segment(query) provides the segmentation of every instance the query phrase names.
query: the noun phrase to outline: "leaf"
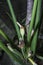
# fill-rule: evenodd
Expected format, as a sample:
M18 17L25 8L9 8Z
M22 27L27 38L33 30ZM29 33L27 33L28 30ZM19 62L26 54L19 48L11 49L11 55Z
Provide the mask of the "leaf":
M33 11L32 12L32 16L29 29L27 36L27 41L30 42L31 34L33 27L35 16L37 8L38 0L34 0Z
M9 44L7 45L9 50L13 53L14 53L22 58L20 59L23 59L23 57L21 53L16 49L13 49Z
M7 1L9 8L12 18L12 21L15 27L18 37L19 39L21 37L19 28L17 24L15 23L17 22L14 11L11 3L10 0L7 0Z
M3 32L0 28L0 35L2 35L7 41L11 43L11 45L13 45L13 41Z
M22 65L24 65L23 60L16 54L11 52L4 44L0 39L0 48L4 50L13 60L21 64Z
M37 27L37 30L36 30L32 40L31 47L32 52L33 50L33 56L35 54L37 42L38 35L38 31L39 27ZM40 14L41 10L41 2L43 1L39 0L41 1L38 0L38 3L36 16L35 24L34 28L36 28L37 24L41 22L40 21L41 13Z

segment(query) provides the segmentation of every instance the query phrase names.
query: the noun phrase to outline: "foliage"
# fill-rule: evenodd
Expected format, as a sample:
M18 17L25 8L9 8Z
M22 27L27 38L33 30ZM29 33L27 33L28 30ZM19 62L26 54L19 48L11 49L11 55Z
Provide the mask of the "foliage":
M20 65L27 65L28 62L27 62L28 59L31 62L31 64L33 64L33 65L38 65L33 61L33 59L30 58L34 57L35 54L35 51L36 51L37 39L38 38L38 29L39 29L39 25L38 24L40 23L40 19L39 18L42 18L40 17L41 16L40 11L41 11L41 0L34 0L33 11L32 11L32 18L31 18L31 22L30 22L29 30L27 35L27 41L28 43L23 42L26 40L24 39L25 31L24 27L21 25L21 27L18 27L17 20L16 20L16 17L10 0L6 0L8 4L11 15L10 17L15 27L19 41L18 43L19 43L19 45L17 45L17 47L15 48L16 45L13 48L14 42L11 39L9 39L9 37L0 29L0 35L2 35L9 42L9 44L7 44L7 48L4 43L0 40L0 48L3 49L12 58L13 58L14 61L18 62ZM34 26L34 32L33 32L33 35L31 36L31 33L33 29L33 26ZM28 46L25 45L28 44ZM20 49L20 51L18 49ZM31 39L33 39L31 40ZM32 42L30 43L30 42ZM9 45L9 44L11 44ZM19 48L17 49L17 48ZM23 22L23 21L22 21ZM33 53L32 53L33 52ZM26 62L25 62L26 61Z

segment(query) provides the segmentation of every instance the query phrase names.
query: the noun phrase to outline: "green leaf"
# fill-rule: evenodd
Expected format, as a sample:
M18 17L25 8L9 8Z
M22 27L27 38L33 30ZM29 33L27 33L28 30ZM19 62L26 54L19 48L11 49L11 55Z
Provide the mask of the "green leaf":
M33 11L32 12L32 16L29 29L27 36L27 41L30 42L31 34L33 27L34 22L35 18L36 11L38 2L38 0L34 0Z
M0 29L0 35L2 35L7 41L11 43L11 45L13 45L13 41L4 33L5 32Z
M36 55L37 58L41 60L43 60L43 57L38 55Z
M17 22L14 11L11 3L10 0L7 0L7 1L10 11L12 17L12 21L16 29L16 31L19 39L21 37L19 28L16 22Z
M8 43L8 47L11 52L12 50L12 53L14 53L22 58L20 59L23 59L23 57L21 53L16 49L13 49Z
M4 50L9 56L10 57L15 61L21 64L22 65L24 65L23 60L16 54L11 52L4 44L0 39L0 48Z
M31 47L32 52L33 50L33 56L35 54L37 42L38 35L38 31L39 27L37 27L37 30L36 30L32 40ZM40 18L41 14L40 11L41 13L41 2L43 1L39 0L41 1L38 0L38 4L37 8L36 19L34 28L36 28L37 24L41 23L40 22L40 20L41 16Z

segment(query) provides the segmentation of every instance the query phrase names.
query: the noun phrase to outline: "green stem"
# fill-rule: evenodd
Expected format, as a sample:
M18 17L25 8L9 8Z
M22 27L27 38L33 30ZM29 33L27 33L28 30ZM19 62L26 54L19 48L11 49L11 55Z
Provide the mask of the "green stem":
M31 47L32 52L33 50L33 56L35 54L37 42L38 34L38 27L37 29L32 40ZM38 4L37 11L35 24L34 28L36 28L36 27L39 21L40 24L40 18L41 14L40 16L41 4L41 0L40 1L38 0Z
M12 16L12 20L14 25L15 26L18 37L19 39L21 37L19 28L18 27L16 22L17 22L14 11L13 10L12 4L11 4L10 0L7 0L8 5Z
M31 34L33 27L35 17L37 6L38 0L34 0L33 11L32 12L32 16L29 29L27 37L27 41L30 42Z

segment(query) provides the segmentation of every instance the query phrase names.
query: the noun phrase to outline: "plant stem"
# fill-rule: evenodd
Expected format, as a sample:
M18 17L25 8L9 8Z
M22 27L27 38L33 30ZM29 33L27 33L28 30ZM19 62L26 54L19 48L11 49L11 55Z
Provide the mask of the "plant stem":
M27 59L31 62L32 65L38 65L30 58Z

